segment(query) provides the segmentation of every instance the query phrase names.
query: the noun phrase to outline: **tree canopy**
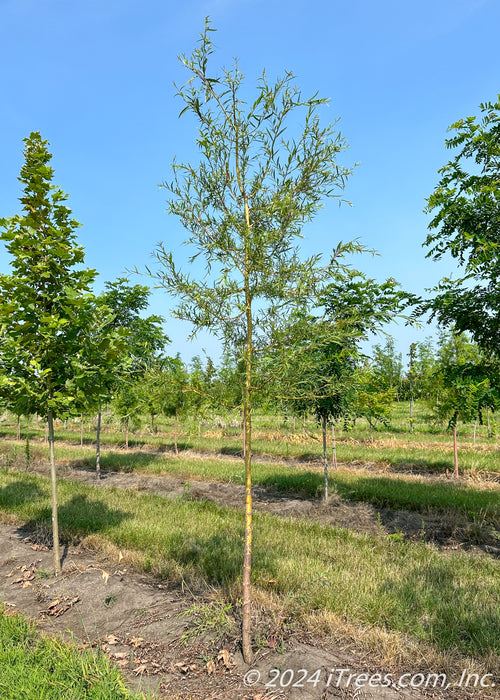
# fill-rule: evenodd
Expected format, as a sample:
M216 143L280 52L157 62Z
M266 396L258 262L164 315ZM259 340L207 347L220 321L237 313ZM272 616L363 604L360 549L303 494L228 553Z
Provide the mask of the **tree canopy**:
M426 211L434 213L425 244L430 249L427 256L437 260L447 252L456 259L463 273L460 279L443 278L436 290L435 297L422 303L419 310L427 310L442 325L454 324L458 332L468 331L476 342L486 350L498 355L500 346L500 114L500 95L499 101L480 104L482 118L470 117L459 120L449 127L455 133L445 142L447 148L457 150L456 156L440 169L441 178L433 194L429 197Z

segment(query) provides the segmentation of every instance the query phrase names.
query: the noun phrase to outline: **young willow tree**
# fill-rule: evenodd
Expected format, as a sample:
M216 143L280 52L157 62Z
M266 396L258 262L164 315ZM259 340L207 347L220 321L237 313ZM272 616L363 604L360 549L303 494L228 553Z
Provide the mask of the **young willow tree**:
M23 186L21 201L23 213L0 221L1 236L11 257L12 275L0 275L0 333L2 342L0 356L0 394L9 402L23 400L23 412L46 415L48 424L52 490L52 513L55 571L59 573L61 566L59 552L56 476L54 456L54 418L67 415L77 408L82 397L82 383L86 370L85 346L89 328L101 323L94 313L89 287L95 276L95 271L80 268L85 258L83 250L77 243L74 231L79 225L71 216L71 210L65 206L66 194L52 184L53 170L49 164L52 157L48 150L48 142L43 140L38 132L33 132L25 141L25 160L19 179Z
M190 74L190 79L177 93L185 104L181 114L189 112L197 122L200 163L173 163L174 180L163 185L170 193L168 211L179 218L189 235L185 242L193 248L192 262L204 262L204 270L197 279L177 269L172 254L161 244L155 253L161 266L155 275L166 290L179 298L176 315L193 323L193 335L203 327L238 348L243 362L245 379L243 397L245 444L245 533L243 575L243 612L242 641L244 658L249 663L253 657L251 642L252 463L252 397L255 392L254 364L257 356L271 344L274 331L294 309L309 308L322 284L329 280L330 264L320 264L320 256L301 259L297 245L304 224L311 220L327 197L339 197L350 171L338 163L339 154L347 147L335 124L320 126L319 113L326 100L318 97L304 98L289 72L272 84L264 73L258 81L255 100L251 103L237 64L215 76L207 68L213 49L211 38L212 29L207 22L199 44L190 57L182 56L181 61Z

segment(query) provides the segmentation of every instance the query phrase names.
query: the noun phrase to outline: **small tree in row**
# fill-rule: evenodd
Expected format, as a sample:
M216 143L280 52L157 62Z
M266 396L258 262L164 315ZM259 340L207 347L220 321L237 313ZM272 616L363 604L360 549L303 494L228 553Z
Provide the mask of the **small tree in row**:
M56 473L54 451L54 417L65 417L83 404L86 373L89 366L88 338L107 327L107 317L97 314L90 288L96 274L93 270L80 268L84 258L83 249L76 242L75 230L79 225L65 204L68 195L52 184L53 170L50 165L51 155L48 150L48 142L43 140L38 132L33 132L25 141L25 161L19 178L23 188L21 200L23 214L0 220L1 236L11 257L12 275L0 275L0 392L8 404L21 409L23 413L38 413L47 417L50 454L52 494L52 516L55 572L60 572ZM114 337L107 334L105 343L108 349L113 345Z
M243 403L245 428L245 534L243 576L243 656L248 663L252 660L251 629L252 477L252 407L255 388L254 359L273 342L274 329L295 309L309 308L320 287L330 279L331 264L321 264L318 256L303 260L296 246L304 225L313 217L326 197L339 196L350 171L337 161L346 144L335 125L320 126L319 111L325 100L317 97L303 98L290 72L272 84L262 75L255 100L249 104L247 94L243 94L243 76L237 65L216 76L209 72L208 65L213 49L211 27L207 24L199 45L190 57L181 58L191 77L178 92L185 105L183 111L191 113L198 125L197 142L201 157L199 164L174 164L174 181L164 185L170 194L169 212L178 217L189 233L187 242L205 266L200 279L185 274L175 265L172 253L160 245L156 254L161 267L156 276L165 289L180 299L176 315L193 323L194 332L204 328L229 341L238 351L244 367Z

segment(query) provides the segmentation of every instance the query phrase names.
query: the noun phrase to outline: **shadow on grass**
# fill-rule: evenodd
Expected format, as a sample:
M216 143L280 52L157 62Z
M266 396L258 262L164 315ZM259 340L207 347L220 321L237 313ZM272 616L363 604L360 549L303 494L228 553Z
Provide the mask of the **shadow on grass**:
M129 473L138 470L146 468L153 462L159 460L159 455L154 453L140 452L141 453L102 452L100 460L101 470L108 471ZM89 456L72 460L67 460L67 464L73 469L78 470L82 470L95 473L96 469L96 459L94 454ZM105 478L105 473L103 473L101 478Z
M387 580L380 587L380 598L393 601L397 608L389 615L398 618L398 628L405 630L408 619L417 615L421 621L419 626L411 632L424 640L431 641L442 649L454 649L466 654L485 655L498 652L500 648L500 609L494 595L486 596L481 583L477 585L477 597L475 581L461 580L461 572L456 572L451 561L444 560L425 564L406 571L404 577L397 581ZM467 595L458 594L467 587ZM473 599L477 604L470 604Z
M87 494L79 494L72 497L69 502L59 507L58 512L59 525L61 529L62 540L80 539L91 534L104 533L121 524L123 520L132 517L130 513L117 509L109 509L102 501L92 500ZM22 532L35 531L42 526L47 526L51 527L52 513L50 506L44 506L39 508L29 521L22 526Z
M241 447L224 446L219 449L220 454L225 455L240 457L243 457L243 451Z
M458 510L466 514L468 518L473 519L481 514L494 519L500 515L500 493L491 491L480 490L459 484L444 482L428 484L386 477L355 478L351 479L340 474L333 474L330 483L340 496L349 500L369 502L375 506L387 508L404 509L425 513L429 508L435 508L439 510Z
M8 510L21 506L45 495L45 494L36 483L22 480L18 480L0 488L0 506Z
M228 530L222 530L208 537L192 537L188 538L178 535L172 543L171 553L176 560L188 567L192 567L201 574L206 581L214 585L229 586L241 579L243 563L243 532L240 533ZM265 571L267 575L275 575L274 571L277 565L275 553L269 548L256 547L252 554L252 566L255 571Z
M425 513L431 508L442 510L459 510L472 520L479 516L493 521L500 516L500 492L480 490L459 484L444 482L428 484L387 477L363 477L345 475L331 470L329 477L329 487L345 500L366 502L380 508L403 509ZM259 477L257 464L254 470L257 485L273 488L281 492L295 493L309 498L320 497L323 492L323 474L319 472L296 471L288 472L278 471L273 475Z

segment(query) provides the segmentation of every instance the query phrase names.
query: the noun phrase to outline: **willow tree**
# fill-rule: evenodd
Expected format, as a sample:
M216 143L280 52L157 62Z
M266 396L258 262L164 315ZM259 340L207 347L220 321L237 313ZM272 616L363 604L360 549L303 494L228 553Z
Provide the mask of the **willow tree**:
M328 282L335 260L323 261L319 255L306 258L300 254L298 244L304 224L310 221L328 197L340 197L350 170L338 163L339 154L347 147L336 123L321 125L320 113L327 101L317 95L307 99L295 84L295 77L288 72L271 84L264 72L257 82L255 99L249 102L243 75L237 63L215 75L207 68L214 49L210 34L213 30L207 21L199 43L191 55L180 58L191 77L177 92L184 105L181 114L190 113L197 123L198 163L173 163L173 179L163 185L169 193L168 212L178 217L189 235L185 242L193 251L190 263L202 261L204 267L198 276L187 274L177 267L171 252L161 243L155 252L159 265L154 274L166 290L178 298L175 316L193 323L193 335L201 329L206 329L238 349L244 368L243 408L245 441L245 536L243 570L243 614L242 637L244 659L249 663L253 656L251 644L252 460L252 397L256 390L254 366L256 357L273 343L274 331L292 311L312 307L322 285Z

